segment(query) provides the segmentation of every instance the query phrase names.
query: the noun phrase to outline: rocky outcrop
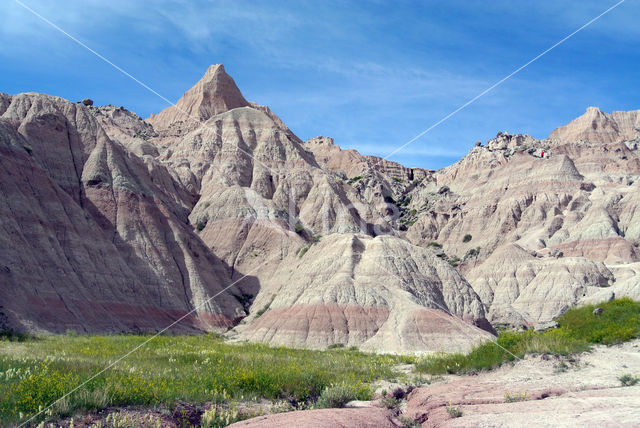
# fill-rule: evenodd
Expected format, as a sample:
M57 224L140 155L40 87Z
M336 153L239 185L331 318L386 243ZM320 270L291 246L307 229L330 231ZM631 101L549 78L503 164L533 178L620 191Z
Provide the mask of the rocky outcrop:
M151 116L146 120L157 130L163 130L180 134L186 129L193 129L211 117L238 107L246 107L250 105L244 98L234 81L226 72L222 64L209 66L204 76L197 84L184 94L176 104L168 107L160 113Z
M271 277L264 281L263 288L252 306L259 314L241 333L241 338L281 345L321 348L335 344L358 347L364 350L402 353L446 350L465 350L483 340L490 338L493 331L486 321L482 303L474 291L459 273L428 250L416 247L397 237L383 236L372 238L365 235L335 234L324 238L317 244L302 249L297 257L291 258Z
M504 324L517 324L529 326L554 319L569 308L593 296L599 296L604 288L610 287L614 280L614 276L604 264L579 257L557 257L552 253L528 252L516 244L509 244L496 250L481 264L470 271L466 277L483 302L489 309L488 318L490 322Z
M634 179L640 175L637 153L621 143L600 144L538 140L529 136L500 134L483 147L476 146L460 161L433 174L433 180L425 180L409 194L412 198L408 208L416 211L416 221L409 227L406 237L419 246L442 245L442 256L458 265L487 306L490 320L498 322L528 323L548 320L560 306L575 304L582 296L580 290L593 285L593 274L583 275L583 269L594 271L593 262L604 262L611 265L636 262L640 254L636 250L635 214L637 205ZM496 287L486 285L495 281L509 283L499 293L506 293L496 301L493 296ZM501 272L510 263L529 274ZM564 283L553 288L554 300L538 287ZM544 259L535 261L536 269L522 259L522 254L532 261L539 255ZM511 304L519 298L530 300L520 306ZM536 286L524 294L520 294L530 283ZM553 271L571 278L554 278ZM534 271L545 272L542 281ZM608 282L614 282L609 273L605 273Z
M15 329L42 331L151 331L165 327L173 321L197 308L177 329L224 329L232 326L236 318L244 314L242 306L229 292L222 291L230 282L228 269L194 234L188 223L188 210L153 180L142 160L108 137L88 107L45 95L21 94L12 97L0 120L2 134L0 183L3 226L0 235L7 249L0 254L3 310ZM222 294L213 301L207 299L217 293Z
M178 117L166 116L157 136L149 139L161 151L157 159L173 171L176 178L188 191L199 196L189 218L206 244L237 272L245 272L259 268L262 278L274 271L284 258L317 235L350 232L369 232L375 223L385 223L373 209L360 201L353 187L344 182L335 174L320 167L313 154L306 150L302 143L270 109L253 103L245 103L237 108L230 102L214 103L217 108L205 109L211 116L187 126ZM228 79L223 87L218 84L224 69L214 66L176 105L207 105L205 94L214 93L225 99L240 99L239 90ZM241 284L247 293L256 294L256 284L247 285L244 280ZM156 119L147 122L157 124Z
M591 107L584 116L553 132L547 141L502 132L484 146L478 144L460 161L437 172L410 167L336 146L331 138L317 137L303 143L271 109L246 100L222 65L215 65L177 103L145 121L123 107L95 106L32 93L0 96L0 211L3 217L0 240L9 251L0 253L1 319L22 330L49 331L153 331L198 308L178 327L188 331L233 329L230 335L268 343L317 348L338 344L385 352L416 352L465 349L491 336L491 322L530 325L548 321L571 305L623 295L638 297L640 161L637 144L638 111L605 113Z
M589 107L583 115L575 119L569 123L556 129L550 134L549 138L553 140L558 140L566 142L571 142L582 141L600 143L611 143L629 141L639 138L640 116L640 110L632 111L615 111L610 114L602 112L598 107Z
M318 136L310 139L304 145L311 150L319 163L334 171L343 173L346 177L351 178L370 174L374 171L378 172L391 179L411 181L423 179L433 171L420 168L412 168L406 167L396 162L390 161L376 156L366 155L361 155L358 151L351 149L345 150L334 144L334 140L329 137Z

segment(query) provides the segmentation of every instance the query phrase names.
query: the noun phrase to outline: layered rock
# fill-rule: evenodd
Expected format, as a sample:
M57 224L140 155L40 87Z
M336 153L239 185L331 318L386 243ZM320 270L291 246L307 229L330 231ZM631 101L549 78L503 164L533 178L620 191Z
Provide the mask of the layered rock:
M637 139L639 135L640 119L640 110L632 111L614 111L610 114L602 112L598 107L589 107L583 115L575 119L569 123L556 129L550 134L549 139L571 142L581 141L601 143L611 143L628 141Z
M320 167L313 155L270 109L253 103L229 101L244 99L220 65L209 69L203 78L175 106L198 105L199 116L190 115L190 125L175 115L163 115L162 125L158 128L159 115L146 120L155 126L158 136L150 139L161 151L157 159L172 170L180 183L199 198L189 217L207 245L238 273L259 269L264 275L274 270L283 259L314 235L347 232L368 232L376 222L385 222L369 206L361 202L352 186L345 183L335 174ZM255 294L256 284L248 285L242 281L245 291ZM217 94L209 99L205 94Z
M477 145L457 163L436 172L414 168L337 147L330 138L318 137L303 143L269 108L247 101L221 65L209 67L203 78L174 105L144 121L123 107L74 103L41 94L0 95L0 208L3 220L0 241L10 251L0 254L0 320L17 329L43 331L149 331L163 327L193 310L179 327L187 331L231 328L250 312L249 318L231 333L251 340L313 348L342 344L373 351L412 352L464 350L491 336L489 322L531 325L551 319L571 305L622 295L638 296L640 161L637 149L638 111L607 114L592 108L582 117L554 131L548 140L500 133L485 146Z
M486 305L492 321L520 323L533 323L550 319L561 306L578 303L581 290L592 286L592 274L583 275L585 269L593 271L592 261L613 264L636 262L638 258L635 220L637 201L635 180L640 174L637 152L620 143L566 143L550 140L537 140L529 136L500 134L483 147L477 145L459 162L434 173L431 180L425 180L411 193L412 201L408 207L417 211L417 219L405 235L412 242L423 247L436 242L444 247L441 255L455 264L460 263L459 269L466 275ZM547 273L544 282L549 286L566 280L552 277L553 270L570 276L571 282L555 290L556 296L551 300L547 293L539 288L536 270ZM524 254L564 255L564 259L548 259L552 264L536 262L537 269L522 261L520 248ZM511 262L524 264L511 268L526 269L529 275L515 273L493 276ZM494 287L486 285L497 281L510 284L503 287L506 295L497 300L493 299ZM528 297L521 296L520 292L531 285L535 291ZM513 306L517 298L531 302ZM605 273L606 280L611 282L610 273ZM518 276L517 281L508 278Z
M157 131L169 131L172 127L175 132L181 133L186 129L197 127L202 122L217 114L225 112L235 108L249 106L234 81L226 72L222 64L209 66L204 76L197 84L184 94L176 104L168 107L156 115L151 115L147 120Z
M230 281L228 269L199 239L188 224L188 208L156 183L142 160L108 137L87 106L36 93L12 96L0 119L2 127L2 169L1 174L3 218L2 240L11 251L3 251L0 257L2 269L2 310L14 329L42 331L64 331L69 328L79 331L151 331L165 327L175 320L193 311L176 329L181 330L229 328L244 312L242 306L231 294L222 290ZM207 300L217 293L222 293L214 301Z
M481 264L470 271L466 277L485 305L489 308L488 318L491 323L512 324L517 323L521 325L530 326L552 319L560 315L568 308L596 296L603 296L603 289L609 288L615 279L610 270L603 264L579 257L558 257L548 253L544 254L526 251L518 244L508 244L499 248Z
M335 234L324 238L317 244L304 248L297 257L288 260L274 275L263 282L263 287L252 308L260 314L241 333L241 338L281 345L321 348L335 344L358 347L365 350L403 353L421 351L464 350L492 336L485 330L493 331L486 321L482 303L474 291L459 273L429 251L412 245L397 237L381 236L374 238L365 235Z

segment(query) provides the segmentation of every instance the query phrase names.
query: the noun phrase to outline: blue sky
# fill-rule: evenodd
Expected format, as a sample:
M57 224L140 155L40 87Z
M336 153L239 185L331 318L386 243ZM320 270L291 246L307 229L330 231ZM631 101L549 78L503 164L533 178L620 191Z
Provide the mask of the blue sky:
M617 2L616 0L474 1L241 1L122 1L70 0L63 3L40 0L20 0L170 100L175 101L200 78L209 64L223 63L247 99L270 106L302 140L320 135L332 136L341 147L358 149L363 153L384 156ZM485 142L501 130L545 138L552 129L582 114L592 104L606 111L640 109L640 1L627 1L484 97L390 158L408 165L438 169L458 160L479 140ZM45 23L12 0L4 0L0 9L0 92L43 92L74 100L90 97L98 104L120 104L145 117L164 108L167 103Z

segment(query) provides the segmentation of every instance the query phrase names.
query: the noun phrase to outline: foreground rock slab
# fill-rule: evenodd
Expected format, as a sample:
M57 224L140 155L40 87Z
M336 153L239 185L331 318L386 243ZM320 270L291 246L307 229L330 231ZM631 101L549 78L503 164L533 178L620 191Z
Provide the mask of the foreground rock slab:
M284 413L258 417L230 425L230 427L244 427L248 428L271 427L330 428L344 427L357 428L374 427L378 428L393 427L397 426L392 420L390 413L386 410L381 408L359 408L355 409L323 409Z
M445 383L416 389L409 395L407 409L404 416L421 423L423 427L476 426L487 427L510 426L563 426L636 426L640 416L640 386L623 387L617 377L625 373L640 373L640 339L613 347L598 347L592 352L565 360L552 356L529 357L510 366L505 366L495 371L474 376L452 377ZM451 409L459 410L462 416L454 418L450 413Z

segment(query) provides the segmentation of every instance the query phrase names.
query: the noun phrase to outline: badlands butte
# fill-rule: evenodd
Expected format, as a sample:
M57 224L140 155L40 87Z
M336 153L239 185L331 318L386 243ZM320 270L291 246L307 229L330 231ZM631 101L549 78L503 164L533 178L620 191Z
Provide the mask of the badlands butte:
M81 333L155 332L180 319L170 332L219 331L231 338L298 347L323 348L337 343L377 352L463 351L493 335L497 326L535 326L550 321L574 305L625 296L640 300L640 111L605 113L591 106L584 115L553 131L547 139L501 133L485 144L477 143L462 160L438 171L415 168L338 147L331 138L318 137L302 142L269 108L246 100L222 65L214 65L176 104L144 120L121 106L94 106L38 93L0 94L0 328L39 333L74 331Z

